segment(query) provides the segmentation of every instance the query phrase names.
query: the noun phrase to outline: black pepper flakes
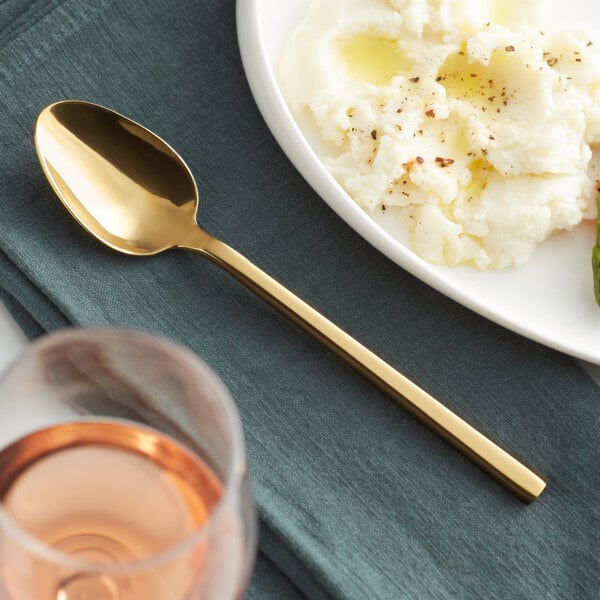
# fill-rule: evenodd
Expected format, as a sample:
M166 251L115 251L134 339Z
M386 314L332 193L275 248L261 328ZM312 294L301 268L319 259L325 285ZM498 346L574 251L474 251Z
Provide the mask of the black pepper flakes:
M413 77L408 80L412 82L413 83L418 83L420 81L420 77Z
M371 136L373 140L377 140L378 135L378 131L375 129L371 131Z
M436 156L435 161L441 168L445 168L451 165L455 162L453 158L447 158L437 157Z
M508 52L513 52L515 51L515 47L512 45L509 45L505 46L505 51Z

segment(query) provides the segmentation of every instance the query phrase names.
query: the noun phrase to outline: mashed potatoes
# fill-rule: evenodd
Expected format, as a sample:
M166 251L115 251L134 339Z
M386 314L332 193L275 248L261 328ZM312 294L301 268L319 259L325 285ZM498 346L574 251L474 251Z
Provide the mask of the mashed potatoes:
M591 145L600 141L600 35L586 28L558 31L545 30L542 19L547 3L485 0L312 0L308 14L290 40L280 63L279 78L285 98L296 115L308 111L318 126L321 136L334 150L322 160L353 199L368 211L395 211L409 234L413 250L428 261L451 265L470 263L480 269L501 268L528 261L536 246L555 230L570 229L593 214L594 182L590 171Z

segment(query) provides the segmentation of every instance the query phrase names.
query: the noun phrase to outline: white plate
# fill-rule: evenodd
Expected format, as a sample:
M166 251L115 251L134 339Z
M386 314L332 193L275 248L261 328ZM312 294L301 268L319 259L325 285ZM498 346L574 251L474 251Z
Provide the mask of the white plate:
M479 272L469 267L446 268L432 265L422 260L396 239L395 225L384 217L376 221L356 205L323 166L307 139L311 139L310 131L301 129L292 116L279 90L274 71L287 39L306 12L309 0L237 0L237 23L239 43L246 74L259 109L279 144L302 175L335 212L375 247L406 270L442 293L482 315L518 333L551 347L600 365L600 308L596 306L592 289L590 254L595 238L594 222L584 223L572 232L555 235L541 245L527 266L496 272ZM555 15L560 22L600 23L600 3L592 0L558 0Z

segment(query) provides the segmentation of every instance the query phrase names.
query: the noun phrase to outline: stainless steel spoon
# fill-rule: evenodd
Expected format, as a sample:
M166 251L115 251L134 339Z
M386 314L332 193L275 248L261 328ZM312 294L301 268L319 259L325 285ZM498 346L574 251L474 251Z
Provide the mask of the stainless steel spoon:
M196 222L198 191L192 174L182 159L168 144L144 127L104 107L81 101L62 101L46 107L39 115L35 130L36 149L43 169L55 192L78 222L94 236L115 250L133 255L152 255L170 249L194 250L212 260L301 327L320 340L423 422L440 434L524 501L530 502L541 494L547 483L542 478L478 431L230 247L199 228Z

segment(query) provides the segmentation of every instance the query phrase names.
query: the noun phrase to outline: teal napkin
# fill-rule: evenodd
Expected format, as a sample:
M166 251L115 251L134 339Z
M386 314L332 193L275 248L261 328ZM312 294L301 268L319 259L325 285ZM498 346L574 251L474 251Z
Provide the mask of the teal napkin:
M249 598L449 599L598 599L600 586L600 391L574 360L500 328L437 293L382 256L343 223L305 183L279 149L257 111L244 77L236 42L233 2L221 0L53 0L6 0L0 6L0 285L4 299L31 336L64 326L114 325L161 333L196 351L221 376L236 400L245 428L253 486L261 521L259 558ZM549 488L535 504L525 506L388 399L317 342L299 330L223 272L197 255L173 252L145 260L112 253L83 232L54 197L37 164L31 134L36 115L47 103L64 98L80 98L107 105L157 131L185 157L197 178L201 196L199 219L206 229L236 248L418 383L550 478Z

